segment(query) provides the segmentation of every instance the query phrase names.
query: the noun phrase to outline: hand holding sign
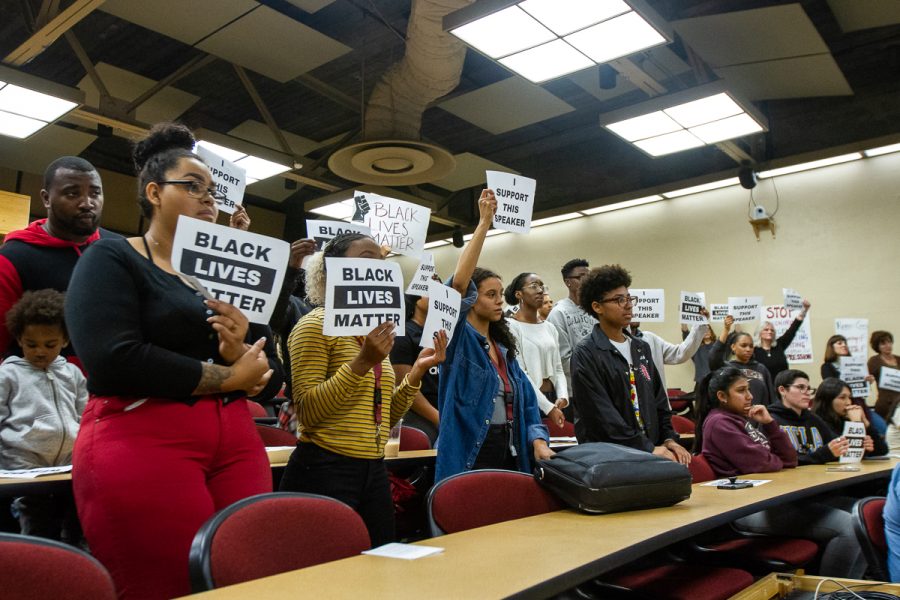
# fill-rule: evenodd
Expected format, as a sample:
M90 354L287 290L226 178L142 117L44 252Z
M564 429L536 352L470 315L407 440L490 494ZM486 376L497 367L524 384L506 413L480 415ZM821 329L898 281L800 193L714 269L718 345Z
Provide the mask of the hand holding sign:
M536 180L514 174L494 171L486 171L487 187L495 193L497 202L497 208L493 218L494 227L500 229L516 233L526 233L530 232L536 185Z
M360 350L356 358L348 364L357 375L364 375L376 365L380 365L388 355L393 347L395 336L395 324L389 320L375 327L364 337L356 338L360 345Z
M273 371L269 366L268 360L263 349L266 339L260 338L242 354L240 358L230 366L230 374L221 384L220 391L225 392L244 390L249 397L258 394L265 386L271 377Z
M440 330L435 333L430 340L433 347L424 347L417 358L407 377L407 382L414 386L420 385L422 377L433 367L437 366L444 362L446 355L446 350L449 340L446 331ZM423 339L423 344L427 341Z
M297 269L301 268L304 260L315 253L316 249L316 242L308 238L302 238L291 243L289 259L289 267Z
M486 189L481 192L478 204L480 222L492 222L498 207L497 200L495 193L492 189Z
M206 320L218 334L219 342L219 353L227 365L237 361L246 351L248 346L244 343L249 327L249 322L242 312L232 305L218 300L205 300L208 307L218 313Z
M234 212L231 216L229 222L229 226L243 231L248 231L251 224L251 220L247 211L243 205L237 205L234 210Z

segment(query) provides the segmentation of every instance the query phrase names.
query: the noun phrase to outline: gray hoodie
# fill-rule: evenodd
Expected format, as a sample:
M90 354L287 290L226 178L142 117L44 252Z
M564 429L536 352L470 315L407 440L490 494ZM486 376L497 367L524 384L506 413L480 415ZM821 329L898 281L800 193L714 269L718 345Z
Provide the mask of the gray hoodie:
M46 370L34 367L22 357L11 356L0 365L0 469L23 469L71 464L73 446L88 396L85 377L78 368L61 357L57 357Z

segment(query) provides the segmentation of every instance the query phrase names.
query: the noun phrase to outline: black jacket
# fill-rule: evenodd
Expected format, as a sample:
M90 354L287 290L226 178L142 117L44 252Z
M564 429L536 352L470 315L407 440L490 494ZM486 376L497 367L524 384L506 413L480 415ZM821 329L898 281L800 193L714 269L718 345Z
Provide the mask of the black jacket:
M830 451L828 443L837 436L831 429L820 417L806 408L799 415L793 410L784 406L781 402L777 402L767 407L770 413L790 439L798 455L798 465L819 464L837 460Z
M575 411L575 431L579 443L594 442L607 442L619 444L650 452L667 439L678 439L672 427L669 407L665 388L653 362L649 345L638 338L631 338L632 362L635 368L635 384L640 410L646 431L641 431L630 400L629 368L627 359L622 356L599 326L595 326L591 334L577 343L571 358L571 371L574 391L572 395Z

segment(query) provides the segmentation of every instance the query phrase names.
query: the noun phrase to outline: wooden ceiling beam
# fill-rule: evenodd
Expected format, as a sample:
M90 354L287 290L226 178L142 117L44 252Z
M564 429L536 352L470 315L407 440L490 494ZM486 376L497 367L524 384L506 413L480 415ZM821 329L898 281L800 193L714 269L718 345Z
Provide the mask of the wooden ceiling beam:
M63 35L102 4L105 0L75 0L73 4L50 20L44 26L39 28L24 42L4 58L3 62L9 65L19 67L28 63L56 41Z

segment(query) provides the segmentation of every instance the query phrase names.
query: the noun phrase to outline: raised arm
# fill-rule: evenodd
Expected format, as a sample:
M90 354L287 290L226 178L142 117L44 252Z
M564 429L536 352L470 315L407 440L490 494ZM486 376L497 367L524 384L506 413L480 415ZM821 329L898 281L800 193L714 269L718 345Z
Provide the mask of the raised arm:
M490 229L497 206L497 202L493 190L486 189L482 191L478 202L479 214L479 221L472 237L463 250L458 261L453 277L453 288L465 297L473 271L477 265L487 232Z

